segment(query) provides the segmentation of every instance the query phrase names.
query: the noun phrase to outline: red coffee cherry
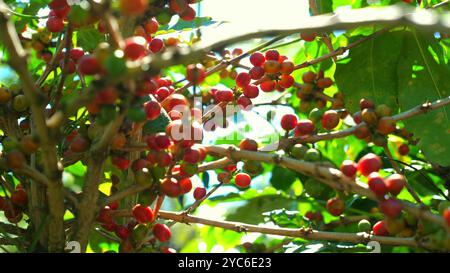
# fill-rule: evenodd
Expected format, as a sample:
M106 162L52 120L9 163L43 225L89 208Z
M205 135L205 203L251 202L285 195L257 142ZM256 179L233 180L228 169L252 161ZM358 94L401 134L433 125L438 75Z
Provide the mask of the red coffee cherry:
M396 123L393 119L392 117L383 117L379 119L377 126L377 132L383 135L387 135L392 133L396 131Z
M237 86L243 88L250 84L251 79L249 73L243 72L242 72L238 74L235 80Z
M163 151L161 151L157 153L157 157L156 159L158 166L162 167L166 167L170 165L172 163L173 159L172 155L170 153Z
M151 18L145 22L144 27L145 29L148 34L153 34L157 32L159 27L159 24L155 18Z
M404 156L408 155L410 150L407 144L402 144L398 149L398 151L400 155Z
M122 157L118 156L113 156L112 159L112 164L118 168L118 169L123 170L127 170L129 167L131 163L129 159L127 158Z
M380 211L388 217L391 218L396 218L401 214L402 208L400 201L394 198L388 198L388 199L380 201L379 205L380 209Z
M120 9L123 14L129 16L135 16L142 15L145 11L148 5L148 0L120 0Z
M248 174L244 173L238 173L235 177L235 184L240 188L247 188L251 183L251 178Z
M447 225L449 225L450 227L450 208L448 208L444 210L443 215L444 218L447 223Z
M153 233L156 238L161 242L166 242L170 240L171 236L171 232L169 228L164 224L156 223L153 228Z
M115 233L120 239L125 240L130 236L130 232L128 228L122 225L119 225L115 227Z
M74 61L70 59L66 62L68 63L64 63L64 60L61 60L60 62L60 66L61 68L64 72L65 73L69 75L75 73L76 71L76 65Z
M202 187L199 187L195 188L193 195L195 200L199 200L205 197L207 192L206 193L206 189Z
M258 97L259 93L259 88L256 86L252 84L248 84L250 85L245 86L243 90L243 93L246 97L251 99L254 98Z
M78 67L81 74L86 75L94 75L100 73L102 69L98 61L94 56L90 55L84 55L79 61Z
M316 78L316 74L315 73L311 71L309 71L305 72L302 76L302 79L304 83L312 83L314 82Z
M317 34L315 33L301 33L300 36L301 39L307 42L310 42L314 41L317 36Z
M161 112L161 106L158 102L152 101L150 101L146 103L145 102L144 107L148 120L154 120L158 118Z
M181 14L180 13L180 18L185 21L190 21L194 20L196 16L196 12L195 11L192 7L188 6L186 10L186 11Z
M276 86L276 82L271 80L267 80L267 81L262 82L260 85L261 90L264 92L270 92L274 91Z
M294 70L295 66L293 62L291 61L285 60L281 63L280 67L281 73L284 74L291 74Z
M161 87L157 89L155 93L156 96L159 101L163 101L164 100L169 96L171 92L170 92L169 88L165 87Z
M18 207L14 206L10 203L6 203L6 205L4 209L4 214L7 219L10 223L15 224L21 221L23 217L23 213L21 211Z
M145 38L138 36L134 36L136 37L131 37L125 40L124 54L125 58L132 60L136 60L145 56L146 54L146 50L147 42Z
M327 110L323 115L321 121L322 127L327 130L331 130L335 128L339 123L340 119L338 112L334 110Z
M164 133L160 133L156 135L155 134L154 140L155 138L155 143L158 149L168 149L171 144L170 138L165 134Z
M260 52L254 52L250 57L250 61L253 66L262 66L266 60L264 55Z
M271 60L278 61L280 56L279 52L276 50L270 50L266 51L265 55L265 59L267 60Z
M289 131L295 128L297 124L297 116L292 114L287 114L283 116L281 120L281 126L284 130Z
M239 145L240 149L245 150L252 151L256 151L258 150L258 146L257 142L251 139L247 138L241 141Z
M87 151L89 148L90 144L88 140L82 136L81 135L77 135L73 140L70 145L70 150L75 153L81 153Z
M112 209L108 206L102 208L99 213L97 217L97 221L101 223L113 223L112 213Z
M281 68L280 62L272 60L269 60L265 62L263 66L265 72L269 74L274 74L279 72Z
M340 168L341 172L346 176L351 178L355 177L355 176L357 172L357 165L354 161L350 160L346 160L341 164Z
M229 90L219 90L215 92L215 99L219 102L229 102L233 101L234 97L233 91Z
M290 88L294 83L294 78L290 75L283 74L282 76L281 74L280 80L278 82L279 85L284 88Z
M164 194L172 198L178 197L181 193L181 190L179 185L176 179L172 178L165 178L161 183L161 189Z
M366 125L368 124L362 124L358 126L357 126L354 133L355 137L357 137L359 139L365 139L371 135L371 133L370 128Z
M354 113L352 117L354 121L356 124L360 124L362 121L362 115L361 111L358 111Z
M254 80L258 80L262 78L264 76L265 72L263 68L259 66L255 66L249 70L249 74L250 78Z
M178 183L180 187L180 190L181 194L185 194L191 191L192 189L192 183L190 179L189 178L185 178L181 180Z
M309 135L313 133L315 129L314 123L311 120L307 119L301 119L297 124L295 130L295 136Z
M152 53L156 53L155 54L159 52L163 49L164 45L164 41L163 40L158 38L155 38L151 40L149 44L149 47Z
M26 161L26 159L22 152L17 150L12 150L14 151L9 152L6 158L7 164L10 169L15 170L21 169L24 165Z
M376 172L372 172L368 177L368 185L372 192L379 197L382 197L388 193L388 189L387 188L384 179Z
M152 222L154 218L154 214L151 208L149 207L142 206L141 204L138 204L134 206L132 210L133 217L135 218L138 223L148 223Z
M328 88L329 87L333 85L333 81L329 78L322 78L317 80L317 87L318 87L322 89Z
M399 194L403 188L406 183L405 177L403 175L397 174L392 174L392 175L385 179L385 184L387 189L391 194L395 196Z
M184 12L188 7L188 2L185 0L170 0L169 4L169 8L174 12L178 14L180 14Z
M345 204L343 200L339 198L335 197L336 198L332 198L327 201L326 207L329 213L334 216L338 216L342 214L344 212L345 208Z
M73 48L69 51L69 55L72 60L76 62L81 59L84 55L85 54L83 49L78 47L77 48Z
M115 102L118 98L119 97L118 92L114 87L107 87L100 90L96 93L94 98L94 102L98 104L114 104Z
M252 101L247 97L243 95L241 95L237 100L237 105L238 105L245 111L250 109L252 105Z
M374 235L377 236L389 236L389 233L387 229L385 221L377 221L379 222L375 223L372 229Z
M64 23L63 19L56 16L52 16L50 17L49 17L46 23L47 30L54 33L58 33L63 31L64 29Z
M120 206L119 201L115 201L113 202L108 204L108 205L111 209L112 210L117 210Z
M358 169L362 175L367 176L371 173L373 172L377 172L381 169L382 163L380 157L372 153L369 153L361 158L358 163Z
M28 202L28 196L26 191L22 188L17 187L17 189L13 192L12 193L10 198L12 203L13 204L20 207L24 208L27 206Z
M186 78L190 83L195 84L199 84L205 80L206 74L205 68L200 64L191 64L187 66L187 73Z
M184 154L183 159L184 161L189 163L194 164L198 163L200 158L200 152L196 149L187 149Z
M361 111L365 109L374 109L375 104L374 103L373 101L369 99L363 99L365 98L361 99L359 103Z
M48 5L51 10L52 8L52 10L64 8L68 6L67 0L52 0Z

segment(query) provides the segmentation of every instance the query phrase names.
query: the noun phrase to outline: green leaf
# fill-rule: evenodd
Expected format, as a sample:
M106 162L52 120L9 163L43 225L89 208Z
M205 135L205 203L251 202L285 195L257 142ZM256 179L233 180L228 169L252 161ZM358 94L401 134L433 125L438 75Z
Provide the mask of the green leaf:
M402 56L398 67L399 83L399 101L402 112L428 101L433 101L450 96L450 71L448 60L436 60L433 55L443 56L443 52L432 34L427 35L421 34L415 31L405 33L405 38ZM450 165L450 106L431 111L426 114L417 116L404 121L407 129L412 132L416 138L420 140L418 145L428 159L439 164L446 166Z
M397 109L397 80L396 69L400 53L402 49L402 44L404 32L397 31L384 34L376 38L371 39L351 49L349 55L350 61L346 58L347 63L341 62L337 64L335 76L336 82L339 88L345 95L345 102L351 113L358 111L360 99L365 98L372 99L377 105L381 104L385 104L389 106L393 109ZM355 40L364 38L358 35Z
M198 17L193 20L189 22L180 19L176 24L171 27L170 26L170 30L183 30L197 28L202 26L206 26L211 25L217 23L216 21L213 21L211 17ZM167 27L160 27L160 30L164 30L168 28Z
M289 211L285 209L279 209L277 210L276 210L264 213L264 215L268 217L271 221L275 222L278 225L282 227L297 228L305 226L306 222L304 218L299 212L300 211Z
M81 177L85 175L87 169L86 166L83 165L81 161L78 161L78 162L72 165L65 168L64 171L73 174L73 175Z
M317 0L313 1L315 2L317 9L317 14L314 13L316 12L311 12L311 14L316 15L318 15L330 13L333 11L333 1L327 0Z
M275 196L267 196L257 197L250 200L243 206L238 208L235 212L229 214L226 218L226 220L231 221L246 222L244 223L256 224L264 222L264 218L263 213L265 212L272 211L281 207L289 209L295 207L296 203L291 200L281 196Z
M157 119L152 121L148 121L144 126L142 131L146 134L153 134L161 132L164 132L166 128L170 121L170 118L165 111L162 111L160 115Z
M99 43L104 42L106 41L105 36L102 34L97 30L93 28L90 28L86 29L82 29L77 32L77 40L78 46L83 48L86 51L91 51L95 49Z
M71 10L68 16L69 19L72 23L77 24L81 24L81 25L86 22L89 18L90 15L88 10L83 8L79 5L72 5L71 8Z

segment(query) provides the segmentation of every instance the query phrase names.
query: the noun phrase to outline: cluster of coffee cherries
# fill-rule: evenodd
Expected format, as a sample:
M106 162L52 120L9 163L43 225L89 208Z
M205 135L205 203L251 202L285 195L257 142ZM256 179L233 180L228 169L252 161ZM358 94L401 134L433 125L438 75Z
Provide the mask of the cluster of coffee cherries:
M17 85L13 85L8 88L4 86L0 86L0 111L3 111L6 117L6 113L12 111L16 114L24 114L29 108L29 101L23 93L21 89Z
M200 1L196 0L167 0L161 1L139 0L120 0L120 9L123 14L129 16L142 16L148 13L152 13L157 12L157 16L156 19L163 24L166 24L170 22L173 15L178 15L182 20L187 21L191 21L195 19L196 13L194 9L191 5Z
M105 206L98 214L97 220L105 230L115 233L117 237L121 239L120 252L127 253L133 252L137 249L141 249L142 246L147 243L154 245L156 240L162 243L168 242L172 236L170 228L165 224L156 222L154 211L149 207L138 204L133 207L132 212L133 220L128 222L126 225L117 224L114 217L114 210L118 209L115 207ZM166 249L166 253L168 248L160 248L161 250ZM151 233L154 237L150 237Z
M22 36L20 36L22 42L25 48L29 49L31 48L35 50L37 58L42 60L47 63L51 61L53 54L50 48L52 46L52 33L45 28L38 28L32 35L30 40L26 39Z
M258 96L255 87L258 85L263 92L271 92L275 90L279 91L283 91L284 89L292 87L295 81L291 74L295 69L294 63L288 59L288 57L280 54L277 50L271 49L264 53L258 52L251 54L250 58L250 62L253 66L248 73L241 73L236 76L236 85L242 89L245 96L249 98L254 98ZM256 82L251 83L251 79Z
M387 141L386 135L395 134L408 140L411 139L411 134L404 129L398 128L396 122L392 116L392 109L388 106L384 104L381 104L375 107L375 105L373 101L369 99L361 99L359 105L361 109L353 114L353 119L355 123L360 125L355 130L354 134L357 138L366 140L368 142L372 142L376 145L382 147L386 145ZM402 156L408 154L409 150L408 146L406 144L399 147L399 152Z
M23 219L23 214L28 212L28 197L27 193L20 183L18 184L13 191L8 194L5 189L5 196L0 196L0 211L3 211L5 217L10 223L14 224L19 222Z
M323 129L327 130L331 130L337 127L339 124L342 116L340 112L331 109L324 112L316 108L317 110L312 111L308 119L304 119L298 120L297 116L293 114L287 114L282 117L281 122L281 126L288 134L290 131L294 131L294 135L298 137L302 136L306 136L314 134L318 129L316 125L320 124Z
M183 21L190 21L194 20L196 16L196 11L189 5L198 1L194 0L176 0L164 1L156 3L150 3L153 1L145 0L120 0L119 7L122 14L126 16L144 16L148 10L158 10L157 20L163 24L169 23L173 15L177 14ZM48 21L47 19L46 26L49 32L59 33L63 31L68 18L67 18L71 10L71 7L66 0L52 0L49 4L50 11ZM103 33L105 29L105 26L103 22L99 22L98 26L98 30Z
M232 58L238 57L244 53L242 49L240 48L235 48L231 50L227 49L223 50L220 55L221 55L222 59L226 60L230 60ZM225 79L229 78L230 79L235 80L238 74L236 70L236 64L235 66L229 67L222 69L219 73L221 79Z
M378 199L379 203L379 210L387 217L373 226L373 234L380 236L396 235L400 233L403 237L412 232L412 227L405 227L405 217L402 217L402 204L396 197L402 190L405 187L406 181L404 176L399 174L393 174L384 178L380 176L379 172L382 166L382 162L379 156L369 153L361 158L357 164L350 160L345 160L342 164L340 168L343 174L350 178L355 178L358 172L367 178L369 188L375 195Z
M63 31L65 27L65 26L64 22L67 21L67 17L69 14L71 10L71 6L68 4L66 0L52 0L49 4L49 8L51 9L49 15L49 17L46 23L47 30L54 33L58 33Z
M141 24L136 27L135 32L135 36L142 37L146 39L148 44L151 52L155 53L161 51L164 47L166 45L170 46L174 46L178 44L178 39L172 37L167 39L165 43L163 39L155 37L155 35L159 28L159 24L156 18L152 17L152 18L144 20Z
M298 90L296 94L300 101L300 106L299 110L302 112L306 112L310 111L315 103L316 108L322 109L327 106L327 102L326 98L323 98L317 95L322 94L325 89L333 85L333 80L330 78L324 76L323 70L321 70L317 73L312 71L308 71L303 74L302 77L303 84L300 85ZM331 108L333 109L338 109L342 108L343 104L343 100L342 93L339 92L333 95L334 99Z

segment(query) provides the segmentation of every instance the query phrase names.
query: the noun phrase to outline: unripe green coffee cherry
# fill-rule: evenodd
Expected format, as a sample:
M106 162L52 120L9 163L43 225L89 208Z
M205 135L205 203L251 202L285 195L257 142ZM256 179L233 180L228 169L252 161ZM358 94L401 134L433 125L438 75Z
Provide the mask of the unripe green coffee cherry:
M321 156L319 151L313 148L311 148L307 150L305 156L305 160L308 161L314 162L319 161L321 160Z
M290 152L292 157L299 160L304 159L305 156L309 148L306 146L301 144L297 144L292 147Z
M358 226L358 230L361 232L370 232L372 228L371 224L368 220L364 219L360 221L359 220Z
M150 185L153 183L153 179L152 174L149 169L145 168L141 169L140 169L135 172L135 181L139 184L144 186L149 185Z

